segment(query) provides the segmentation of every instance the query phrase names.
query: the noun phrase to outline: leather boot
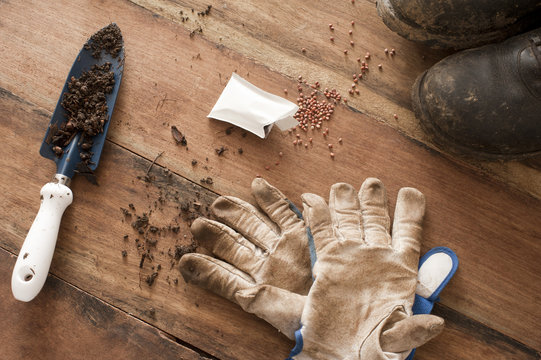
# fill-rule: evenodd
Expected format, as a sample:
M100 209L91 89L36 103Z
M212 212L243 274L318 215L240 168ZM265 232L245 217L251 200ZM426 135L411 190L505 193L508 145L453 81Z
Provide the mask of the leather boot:
M408 39L436 48L451 48L460 49L469 48L489 43L501 41L521 32L533 29L541 25L541 0L518 0L514 1L504 0L377 0L377 9L384 22L391 30Z
M509 39L502 43L489 45L456 53L443 59L418 77L412 89L412 100L415 113L427 134L445 151L480 159L519 159L541 154L541 28Z

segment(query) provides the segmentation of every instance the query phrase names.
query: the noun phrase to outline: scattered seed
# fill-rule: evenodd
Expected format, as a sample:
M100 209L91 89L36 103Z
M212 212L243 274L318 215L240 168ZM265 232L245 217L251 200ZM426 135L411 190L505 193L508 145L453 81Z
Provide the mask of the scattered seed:
M283 156L283 152L279 152L279 156L282 157Z
M286 89L284 89L284 93L287 94L288 94L288 90Z
M331 36L330 39L331 42L334 42L334 37Z
M341 136L339 139L338 137L338 142L341 144L343 140L342 140Z
M329 152L331 153L329 154L331 158L334 158L335 154L333 152Z
M354 46L354 42L352 41L350 41L350 46Z
M348 54L348 50L346 48L344 51L343 49L344 54L348 55L346 54Z
M378 69L381 70L382 70L382 64L378 64Z
M354 26L355 24L355 22L353 21L351 21L351 25Z
M352 35L353 31L352 33L352 30L349 30L349 35Z
M397 114L393 114L393 117L396 119L398 119L398 115Z

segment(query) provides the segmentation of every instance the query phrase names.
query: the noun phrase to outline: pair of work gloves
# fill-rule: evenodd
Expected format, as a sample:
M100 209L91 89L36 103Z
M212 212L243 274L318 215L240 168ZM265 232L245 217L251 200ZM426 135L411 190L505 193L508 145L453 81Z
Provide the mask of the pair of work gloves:
M402 188L398 194L392 231L385 188L379 179L367 178L358 193L351 185L340 183L331 186L329 202L314 194L302 194L302 201L304 209L302 214L280 191L261 178L256 178L252 183L252 192L259 208L235 197L221 196L212 205L212 211L217 221L201 218L195 220L191 228L193 235L213 256L196 253L184 255L180 262L180 270L186 282L196 284L224 297L268 322L296 343L289 359L361 359L372 360L405 359L412 349L423 344L441 332L444 323L442 318L431 315L413 315L412 310L416 288L422 226L425 209L424 194L413 188Z

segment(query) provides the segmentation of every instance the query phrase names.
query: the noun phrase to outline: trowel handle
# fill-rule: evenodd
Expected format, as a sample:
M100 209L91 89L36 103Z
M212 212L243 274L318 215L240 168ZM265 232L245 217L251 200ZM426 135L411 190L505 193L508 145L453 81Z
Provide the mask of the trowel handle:
M18 300L27 302L33 299L41 290L46 280L54 251L56 243L62 216L66 208L72 203L73 197L72 192L69 187L60 183L50 182L43 186L41 190L41 205L36 217L28 233L20 251L12 275L12 290L14 297Z

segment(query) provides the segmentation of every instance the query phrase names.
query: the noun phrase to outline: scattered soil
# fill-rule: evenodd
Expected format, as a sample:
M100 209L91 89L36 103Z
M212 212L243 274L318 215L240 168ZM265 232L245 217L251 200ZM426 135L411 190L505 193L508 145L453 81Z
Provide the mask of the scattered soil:
M187 146L187 140L185 136L182 132L179 131L177 127L173 125L171 128L172 135L177 145L179 144L183 146Z
M228 150L227 148L222 145L223 146L219 146L221 147L215 149L215 151L218 156L222 156L224 153L224 152Z
M132 203L120 209L125 223L130 224L133 234L123 235L124 247L132 243L140 259L138 263L140 285L145 284L151 287L161 278L170 285L178 285L178 263L184 254L196 251L198 246L189 231L189 226L199 216L210 217L210 203L214 200L201 195L194 184L194 192L190 191L188 196L184 193L179 192L179 184L174 181L169 170L158 166L155 166L147 171L145 175L136 177L146 188L147 205L144 211L137 211ZM122 253L123 257L128 257L131 249L127 249L126 254ZM212 184L212 178L208 177L204 181ZM168 262L170 266L161 266ZM171 216L167 222L163 220ZM161 274L165 269L166 274Z
M212 5L207 5L207 8L204 10L197 13L198 16L208 16L212 8Z

